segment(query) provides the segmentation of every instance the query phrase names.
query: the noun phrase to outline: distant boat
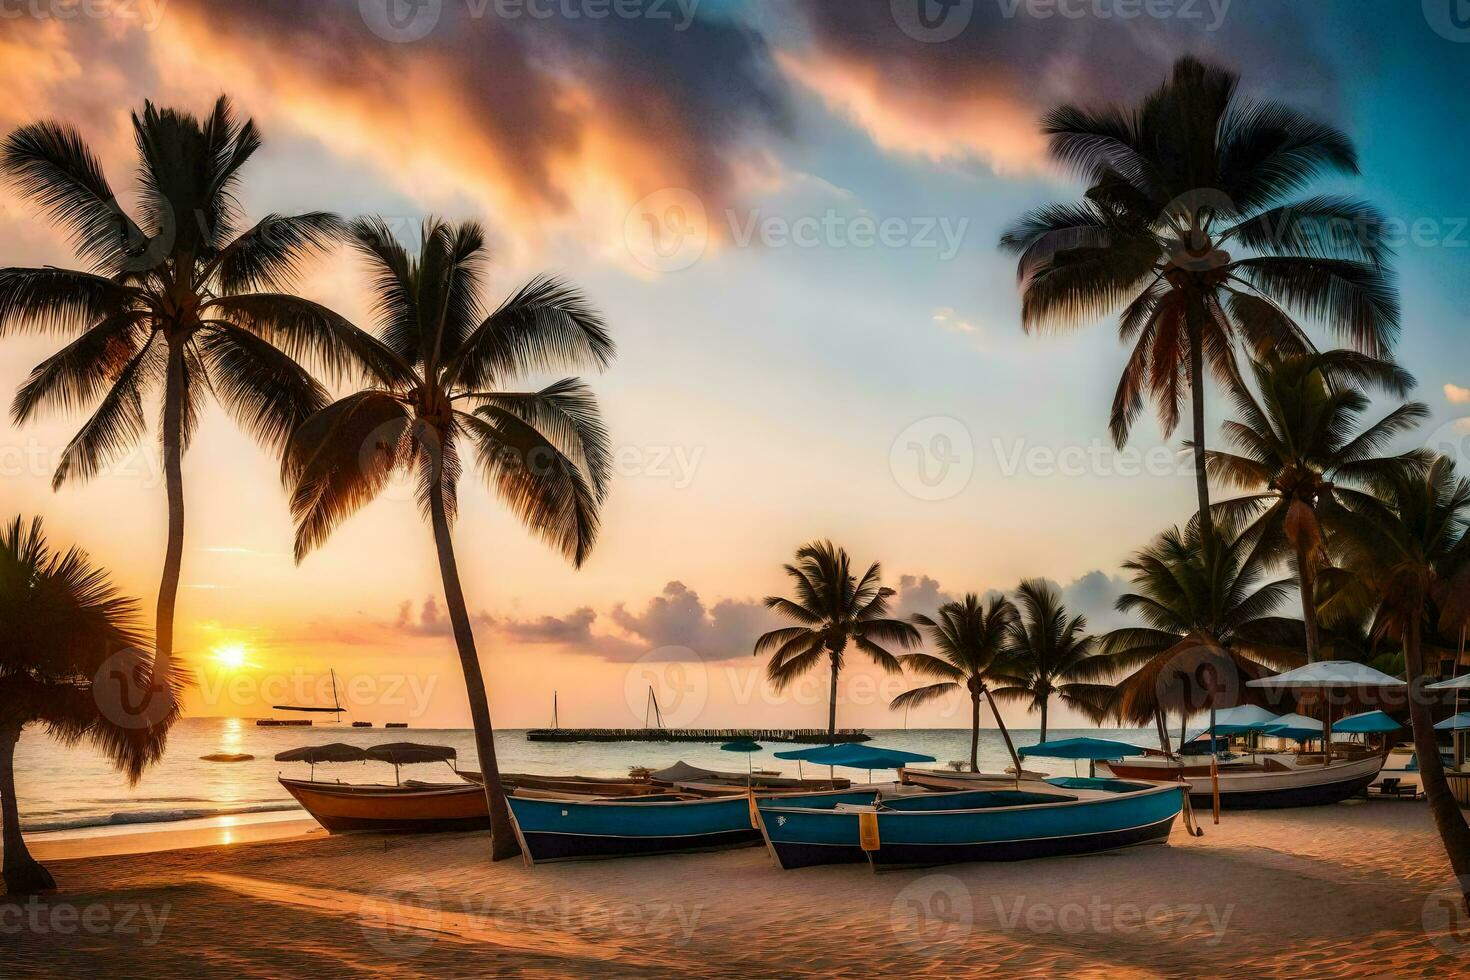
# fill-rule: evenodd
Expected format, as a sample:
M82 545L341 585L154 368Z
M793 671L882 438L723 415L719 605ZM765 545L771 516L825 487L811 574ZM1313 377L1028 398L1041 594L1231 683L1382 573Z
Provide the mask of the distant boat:
M1027 782L1023 789L997 789L886 798L858 807L812 798L758 798L757 803L762 833L780 867L787 869L817 865L866 861L875 870L977 861L1005 861L1103 851L1166 840L1183 804L1184 791L1180 785L1075 777L1055 777L1042 783Z
M254 723L259 727L312 727L313 721L309 719L284 719L268 718L266 719L259 719Z
M351 723L353 728L372 728L372 723L368 721L355 721Z
M386 728L405 729L409 727L407 723L397 722L387 722L384 727Z

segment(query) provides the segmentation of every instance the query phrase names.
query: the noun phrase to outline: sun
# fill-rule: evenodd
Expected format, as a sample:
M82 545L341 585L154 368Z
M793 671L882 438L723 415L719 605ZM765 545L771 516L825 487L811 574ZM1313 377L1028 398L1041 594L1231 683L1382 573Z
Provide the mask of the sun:
M212 649L213 659L220 667L231 670L237 670L249 665L247 658L247 649L243 643L222 644Z

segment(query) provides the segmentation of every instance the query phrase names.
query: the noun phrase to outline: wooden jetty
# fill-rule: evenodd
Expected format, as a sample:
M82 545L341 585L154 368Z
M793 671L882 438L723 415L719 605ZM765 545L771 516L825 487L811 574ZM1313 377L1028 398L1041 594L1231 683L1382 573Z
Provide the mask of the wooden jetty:
M865 742L871 738L862 730L843 729L830 734L825 729L687 729L641 728L632 729L604 728L575 729L565 728L541 728L526 730L527 741L558 742L724 742L746 739L764 742L784 742L817 744Z

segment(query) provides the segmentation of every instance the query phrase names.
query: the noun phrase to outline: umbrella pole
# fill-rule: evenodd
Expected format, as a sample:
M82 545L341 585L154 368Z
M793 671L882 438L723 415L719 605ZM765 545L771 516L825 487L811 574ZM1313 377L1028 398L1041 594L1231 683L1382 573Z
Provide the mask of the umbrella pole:
M1324 734L1324 768L1330 765L1331 757L1332 713L1332 707L1328 693L1324 688L1325 715Z
M1212 699L1210 710L1210 732L1211 762L1210 766L1211 778L1213 822L1216 826L1220 823L1220 798L1218 768L1218 756L1216 736L1216 707Z

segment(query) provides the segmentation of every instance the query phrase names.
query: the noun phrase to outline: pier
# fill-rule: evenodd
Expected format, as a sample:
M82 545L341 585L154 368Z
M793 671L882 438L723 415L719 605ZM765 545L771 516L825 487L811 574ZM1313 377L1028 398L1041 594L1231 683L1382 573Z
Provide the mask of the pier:
M870 738L863 730L842 729L830 734L826 730L814 729L679 729L645 728L638 729L596 728L582 729L541 728L526 730L527 741L557 742L722 742L746 739L762 742L783 742L819 744L867 742Z

